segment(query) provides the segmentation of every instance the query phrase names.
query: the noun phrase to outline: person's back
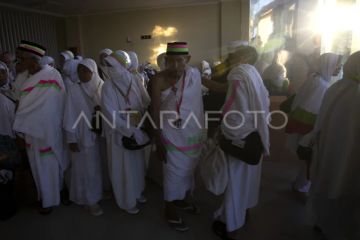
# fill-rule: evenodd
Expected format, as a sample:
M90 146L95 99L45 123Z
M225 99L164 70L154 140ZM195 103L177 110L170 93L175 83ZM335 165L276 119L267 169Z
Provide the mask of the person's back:
M289 79L290 83L289 87L291 92L296 93L298 90L304 83L307 80L310 69L310 68L307 56L303 54L296 52L295 51L285 65L287 75L285 76Z
M309 205L313 211L315 223L323 232L328 239L360 239L360 234L359 230L360 224L359 218L360 214L360 179L359 175L360 167L359 161L360 157L360 150L359 146L360 136L360 130L359 126L360 118L360 109L357 103L360 102L360 51L350 56L344 67L344 78L330 87L325 96L319 114L315 128L315 154L313 158L311 177L313 184L309 200Z
M263 150L260 154L269 155L269 134L267 117L269 113L270 103L268 93L258 72L252 64L256 63L257 54L255 48L249 47L235 52L239 63L228 74L229 87L226 101L223 107L223 118L221 126L221 132L226 140L231 142L232 146L241 146L250 134L258 134L261 142L256 144L263 144ZM258 201L260 187L262 159L255 165L251 165L242 160L241 157L235 157L225 152L227 160L229 179L228 185L224 194L224 200L222 205L215 213L215 221L213 225L213 229L218 236L226 236L230 239L236 239L238 231L246 222L247 210L256 206Z

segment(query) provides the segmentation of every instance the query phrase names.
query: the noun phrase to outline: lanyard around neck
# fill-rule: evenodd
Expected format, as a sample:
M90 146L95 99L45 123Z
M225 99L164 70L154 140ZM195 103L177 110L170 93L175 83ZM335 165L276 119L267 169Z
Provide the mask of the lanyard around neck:
M130 98L130 94L132 86L132 82L130 82L129 86L126 92L126 94L123 93L119 87L118 89L118 87L115 83L113 84L117 90L121 95L124 99L127 105L128 104L130 106L131 106L131 102L129 96Z
M180 97L178 101L176 98L176 110L178 114L178 116L180 116L180 112L181 106L183 100L183 96L185 84L186 71L183 75L182 81L181 85L182 84L181 88ZM176 95L175 87L173 86L172 88Z

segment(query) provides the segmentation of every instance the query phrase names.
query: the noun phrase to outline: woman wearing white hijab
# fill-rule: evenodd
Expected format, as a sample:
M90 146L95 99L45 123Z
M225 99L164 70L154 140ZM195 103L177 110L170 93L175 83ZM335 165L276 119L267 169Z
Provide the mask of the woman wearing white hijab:
M11 85L9 75L9 70L6 64L5 63L0 61L0 73L1 75L0 80L1 78L0 87L0 92L7 95L9 94L11 89Z
M329 240L347 239L351 240L360 239L360 149L359 145L360 139L360 110L359 106L360 100L360 52L357 52L350 56L344 66L344 75L343 79L334 84L327 92L324 98L317 120L314 132L316 137L314 151L314 155L311 172L311 179L313 184L309 199L309 205L314 215L315 224L318 226Z
M8 75L9 71L6 64L0 61L0 111L1 115L0 120L0 137L4 136L12 137L10 138L15 138L15 135L13 130L12 127L14 121L15 115L15 105L14 100L11 99L9 95L10 95L9 79Z
M137 203L143 203L147 201L142 194L145 188L145 153L144 149L136 150L129 150L124 147L123 141L126 137L134 139L138 145L142 145L148 142L148 137L142 130L136 127L140 122L142 114L146 111L148 103L144 102L138 85L133 75L128 71L130 64L130 57L125 51L117 51L105 59L110 66L109 71L110 80L105 82L102 94L102 108L103 112L108 119L113 119L115 116L115 126L111 127L107 123L104 127L105 133L107 139L109 166L109 173L116 201L119 207L131 214L138 214L140 210L137 207ZM119 113L119 111L130 111L137 111L131 114L125 113Z
M50 56L43 56L40 61L40 64L43 66L48 65L52 67L55 67L55 60Z
M59 66L60 71L62 70L65 63L67 61L71 59L74 59L75 58L73 53L71 51L67 50L65 51L64 51L60 53Z
M99 66L98 70L99 72L99 76L105 81L109 79L108 72L108 67L106 63L105 58L111 55L113 51L110 49L106 48L102 50L101 49L99 56Z
M73 86L71 85L77 84L80 82L77 71L77 68L80 61L76 59L70 59L65 62L65 63L62 70L62 75L63 79L66 89L69 89Z
M130 62L129 70L133 75L135 79L141 94L142 101L144 104L145 105L149 105L150 103L150 97L144 86L144 79L143 75L139 73L138 69L139 67L139 63L137 53L129 51L128 54L130 58Z
M310 146L310 140L313 136L312 131L324 96L330 84L331 77L338 75L340 68L340 64L341 56L331 53L327 53L320 56L318 63L317 71L309 75L308 79L298 91L293 102L289 116L289 121L286 127L286 131L289 135L288 140L288 146L295 155L299 146L308 147ZM301 160L298 174L296 179L293 184L293 190L303 193L307 193L310 189L311 183L308 175L309 163L303 160Z
M68 92L65 106L64 123L64 127L67 133L67 140L71 153L71 173L70 196L70 200L79 205L83 205L87 206L91 214L95 216L100 216L103 212L101 208L97 203L102 199L102 188L101 161L99 139L97 132L93 128L96 126L89 126L89 122L93 123L92 119L95 113L99 108L101 101L101 93L103 82L99 76L97 70L97 66L94 60L88 58L81 61L78 66L77 70L81 83L72 85ZM83 119L79 121L83 113L88 121Z

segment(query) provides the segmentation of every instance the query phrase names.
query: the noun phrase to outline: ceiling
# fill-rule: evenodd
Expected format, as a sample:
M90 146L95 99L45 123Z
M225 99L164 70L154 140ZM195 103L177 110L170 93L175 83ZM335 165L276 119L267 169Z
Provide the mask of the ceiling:
M174 6L211 3L219 2L221 0L0 0L0 5L16 6L17 7L61 15L83 15L117 11L121 11L146 8L170 7Z

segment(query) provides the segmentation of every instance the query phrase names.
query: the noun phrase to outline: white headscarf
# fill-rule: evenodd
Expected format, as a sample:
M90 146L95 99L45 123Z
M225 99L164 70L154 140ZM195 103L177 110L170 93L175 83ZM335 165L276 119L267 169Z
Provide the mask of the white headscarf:
M249 42L245 40L237 40L235 41L231 41L228 45L228 53L234 53L237 49L238 47L243 46L249 46Z
M99 54L104 54L108 55L108 56L112 54L114 52L110 49L108 48L104 48L106 49L101 50Z
M139 65L138 58L137 54L134 52L130 51L128 52L127 52L130 58L130 62L131 62L129 69L130 72L137 72L138 70Z
M125 95L131 85L132 81L132 75L128 70L131 64L131 61L129 56L125 51L117 50L109 56L105 58L105 61L110 64L111 67L108 68L108 73L111 80L122 92Z
M40 64L43 66L53 64L55 63L54 59L50 56L43 56L40 61Z
M164 53L160 53L162 54L158 55L157 60L157 64L160 69L160 71L162 71L166 68L165 63L165 56L166 54Z
M328 89L330 80L337 66L338 61L340 56L333 53L326 53L321 56L319 60L318 71L310 76L300 88L297 93L292 106L292 111L299 107L300 108L311 113L316 114L319 112L323 97L327 89Z
M80 82L79 81L78 75L77 72L77 68L80 61L76 59L70 59L66 61L63 67L63 72L64 78L68 78L71 82L76 83Z
M0 91L2 92L6 92L10 90L11 89L10 82L9 74L9 70L7 66L4 62L0 61L0 69L1 69L5 70L7 74L7 78L6 83L2 86L0 87Z
M358 51L351 55L345 64L343 68L344 74L344 79L354 80L360 83L360 51Z
M340 56L332 53L325 53L320 56L318 66L317 73L320 74L323 79L328 82L331 80L331 76L332 77L340 59Z
M74 55L71 51L67 50L60 53L60 54L64 57L65 61L72 59L74 59Z
M131 60L131 64L129 69L132 73L134 75L139 92L139 94L141 98L141 102L143 106L147 106L149 105L151 100L149 95L145 87L144 86L144 79L143 75L138 72L138 68L139 66L137 54L134 52L128 52L129 56Z
M103 81L100 77L98 73L98 69L96 63L93 59L88 58L84 58L79 64L84 66L89 69L92 73L92 77L90 81L85 83L81 82L81 86L87 95L93 100L96 105L100 105L101 103L101 92L102 86L104 82Z

